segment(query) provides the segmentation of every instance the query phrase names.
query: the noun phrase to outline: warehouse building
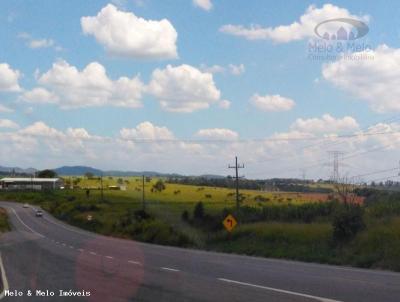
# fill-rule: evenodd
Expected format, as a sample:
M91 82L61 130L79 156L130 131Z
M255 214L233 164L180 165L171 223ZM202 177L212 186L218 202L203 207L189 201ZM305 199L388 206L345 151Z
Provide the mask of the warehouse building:
M44 190L51 190L60 189L63 185L63 181L59 178L35 178L4 178L0 179L0 190L39 190L37 191Z

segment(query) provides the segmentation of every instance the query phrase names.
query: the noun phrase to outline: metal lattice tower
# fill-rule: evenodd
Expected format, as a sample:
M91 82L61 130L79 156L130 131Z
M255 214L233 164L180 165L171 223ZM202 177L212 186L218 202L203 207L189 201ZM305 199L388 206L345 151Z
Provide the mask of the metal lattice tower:
M332 179L334 182L338 182L340 177L339 169L340 161L340 156L344 154L345 153L340 151L334 150L336 151L328 151L329 154L333 156L333 170Z

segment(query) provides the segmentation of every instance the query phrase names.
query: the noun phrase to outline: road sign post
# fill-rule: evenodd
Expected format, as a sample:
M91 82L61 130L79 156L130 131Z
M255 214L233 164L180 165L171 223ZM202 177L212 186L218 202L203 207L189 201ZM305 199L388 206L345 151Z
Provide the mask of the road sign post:
M236 226L237 224L237 220L230 214L223 220L223 224L226 230L230 233L231 233Z

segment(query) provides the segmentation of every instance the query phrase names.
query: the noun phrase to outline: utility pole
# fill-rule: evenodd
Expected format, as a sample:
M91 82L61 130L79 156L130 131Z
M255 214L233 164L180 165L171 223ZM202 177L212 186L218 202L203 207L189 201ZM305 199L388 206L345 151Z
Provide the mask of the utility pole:
M146 176L142 175L142 207L144 212L146 210L145 197L145 177Z
M238 160L236 155L235 160L235 166L233 166L229 165L228 168L233 169L235 169L235 176L236 194L236 205L238 211L240 206L239 193L239 180L238 169L244 168L244 164L240 165L238 165Z

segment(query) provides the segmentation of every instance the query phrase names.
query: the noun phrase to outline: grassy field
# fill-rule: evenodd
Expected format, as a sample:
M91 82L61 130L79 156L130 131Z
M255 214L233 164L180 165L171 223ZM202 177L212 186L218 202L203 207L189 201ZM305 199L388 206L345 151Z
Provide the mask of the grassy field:
M101 200L100 180L83 178L75 182L80 188L46 192L0 192L0 199L36 204L49 211L58 218L75 225L98 233L160 244L188 247L234 253L326 263L341 264L383 269L400 270L400 195L382 195L383 193L360 195L359 199L367 201L355 206L355 211L349 211L339 202L330 200L333 195L240 190L244 197L239 212L235 207L234 189L225 188L203 187L165 183L165 190L156 193L153 188L158 179L153 179L145 183L146 211L142 210L141 178L115 178L103 177L103 188L120 184L126 186L126 190L115 190L105 189ZM239 220L237 228L229 235L222 225L222 221L229 212ZM90 188L90 195L86 196L86 188Z

